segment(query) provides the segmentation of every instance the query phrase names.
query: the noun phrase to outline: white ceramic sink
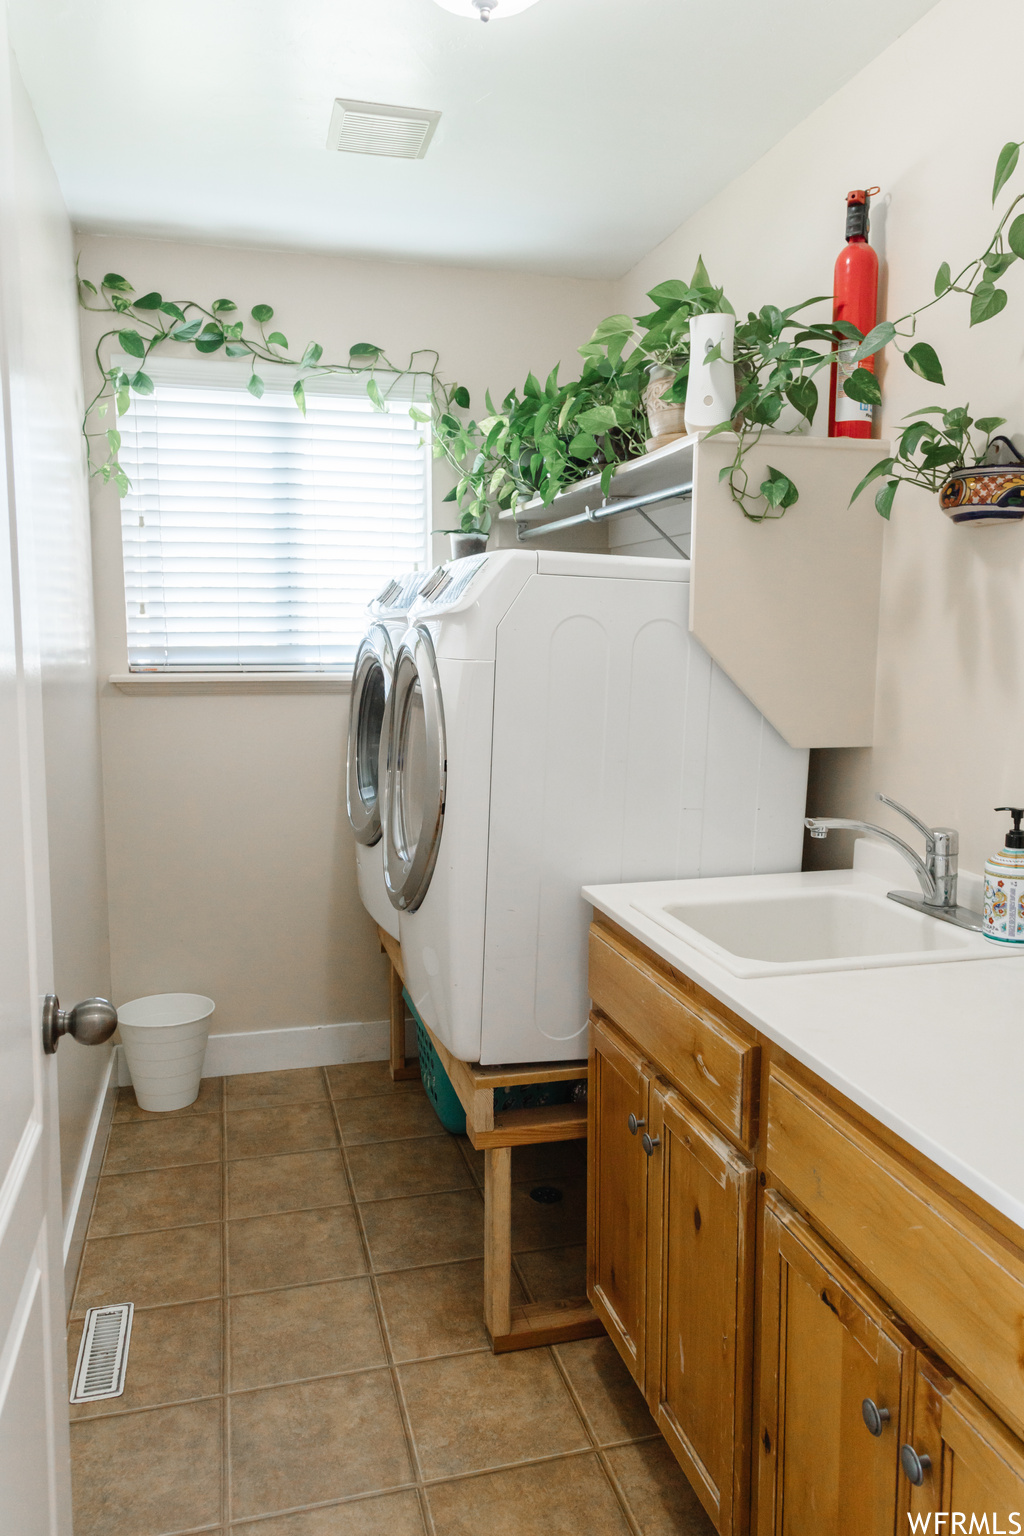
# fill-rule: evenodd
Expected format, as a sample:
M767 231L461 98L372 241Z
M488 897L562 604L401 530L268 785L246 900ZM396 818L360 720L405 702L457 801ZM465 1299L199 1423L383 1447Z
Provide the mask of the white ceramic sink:
M992 958L1000 951L978 935L889 901L885 882L853 871L824 872L659 882L628 888L630 907L735 976L746 978Z

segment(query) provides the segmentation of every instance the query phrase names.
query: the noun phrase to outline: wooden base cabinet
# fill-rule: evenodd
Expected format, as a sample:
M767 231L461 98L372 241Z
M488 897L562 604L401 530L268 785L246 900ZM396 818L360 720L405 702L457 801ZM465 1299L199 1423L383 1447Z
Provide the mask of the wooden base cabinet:
M750 1394L753 1315L753 1242L756 1175L753 1167L604 1020L592 1017L590 1071L588 1294L646 1399L657 1422L722 1536L741 1536L748 1524Z
M986 1532L988 1536L1015 1536L1024 1530L1024 1446L969 1390L928 1357L919 1356L914 1386L912 1424L901 1451L902 1469L909 1500L909 1518L906 1529L927 1532Z

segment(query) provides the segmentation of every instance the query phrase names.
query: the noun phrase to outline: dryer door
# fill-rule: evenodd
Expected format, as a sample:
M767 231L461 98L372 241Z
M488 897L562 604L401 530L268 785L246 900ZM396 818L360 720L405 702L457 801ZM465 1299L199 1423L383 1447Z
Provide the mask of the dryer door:
M377 843L382 835L379 783L382 737L394 666L394 653L389 633L383 625L374 623L360 644L355 663L350 701L347 767L347 803L349 819L357 840L367 846Z
M433 647L427 630L417 627L407 632L398 651L388 711L387 786L384 809L384 877L390 900L398 910L414 911L424 900L434 868L442 832L446 786L446 740L441 691Z

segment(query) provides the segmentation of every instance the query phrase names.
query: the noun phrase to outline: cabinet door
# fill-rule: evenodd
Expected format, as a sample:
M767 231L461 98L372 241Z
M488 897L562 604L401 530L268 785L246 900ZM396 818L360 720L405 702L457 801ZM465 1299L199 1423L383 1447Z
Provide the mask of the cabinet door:
M903 1458L903 1491L909 1510L909 1530L1008 1533L1024 1531L1024 1446L962 1383L919 1354L913 1401L913 1421ZM933 1516L944 1512L948 1518L936 1526Z
M643 1385L646 1276L647 1163L641 1142L648 1115L649 1073L641 1057L605 1022L591 1016L588 1103L588 1296L638 1384Z
M656 1421L721 1535L745 1530L748 1517L752 1348L755 1170L679 1093L657 1079L650 1093L650 1175L648 1203L648 1249L647 1398Z
M757 1536L808 1536L815 1531L835 1536L894 1536L901 1423L905 1422L904 1395L910 1396L914 1350L882 1302L781 1198L769 1193L764 1202L761 1329L758 1508ZM870 1402L878 1412L877 1435L866 1426L864 1404Z

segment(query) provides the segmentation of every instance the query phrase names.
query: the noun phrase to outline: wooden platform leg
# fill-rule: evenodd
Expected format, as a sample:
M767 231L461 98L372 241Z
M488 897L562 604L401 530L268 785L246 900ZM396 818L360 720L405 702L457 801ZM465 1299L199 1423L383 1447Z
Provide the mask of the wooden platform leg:
M511 1330L511 1147L498 1147L485 1150L484 1279L485 1320L492 1339L508 1335Z

